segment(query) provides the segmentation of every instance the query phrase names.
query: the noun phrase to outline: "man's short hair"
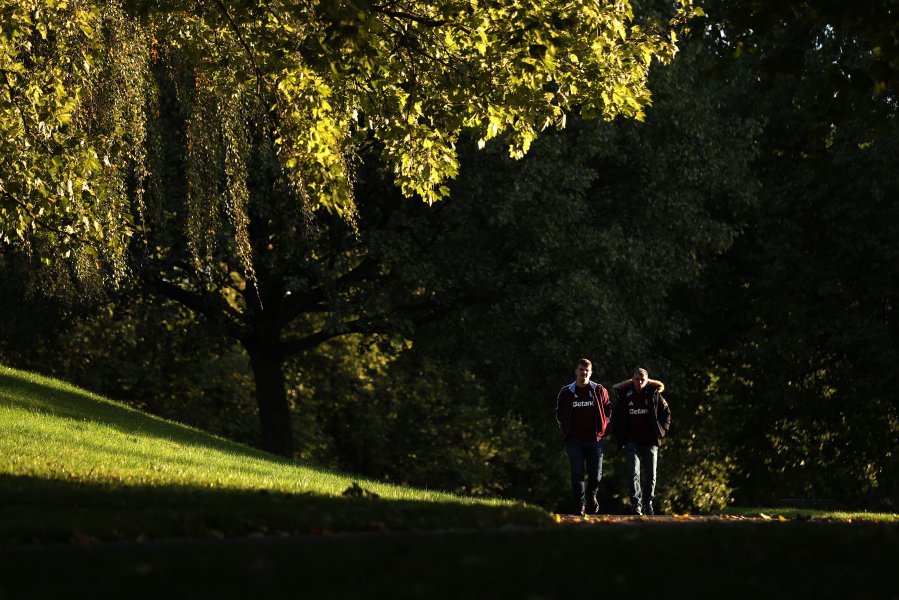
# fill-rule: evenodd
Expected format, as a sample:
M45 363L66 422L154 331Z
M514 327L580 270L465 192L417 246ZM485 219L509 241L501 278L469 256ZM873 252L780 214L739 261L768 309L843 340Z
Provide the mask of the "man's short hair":
M633 375L641 374L648 379L649 377L648 373L646 369L640 367L636 367L633 371Z
M576 366L578 367L583 366L588 368L592 371L592 362L589 360L585 358L580 358L582 359L579 359Z

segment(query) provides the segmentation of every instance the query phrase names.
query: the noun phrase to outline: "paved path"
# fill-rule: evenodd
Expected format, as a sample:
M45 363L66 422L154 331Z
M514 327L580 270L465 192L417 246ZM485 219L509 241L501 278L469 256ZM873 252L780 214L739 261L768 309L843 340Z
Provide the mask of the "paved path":
M775 522L792 520L782 516L757 516L749 517L743 516L721 515L712 516L683 514L679 515L639 516L623 515L589 515L583 516L567 514L553 514L556 523L573 524L631 523L635 524L664 523L724 522Z

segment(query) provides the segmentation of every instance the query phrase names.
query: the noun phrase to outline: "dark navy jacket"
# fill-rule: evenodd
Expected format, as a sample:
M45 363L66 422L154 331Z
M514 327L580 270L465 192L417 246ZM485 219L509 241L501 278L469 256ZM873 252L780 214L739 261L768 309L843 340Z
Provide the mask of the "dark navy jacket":
M660 445L662 440L669 431L671 422L671 412L667 402L661 394L659 386L647 384L645 392L649 400L648 404L657 426L655 446ZM626 408L628 392L633 392L633 383L622 390L614 389L617 399L612 414L612 432L618 443L622 445L627 443L628 416Z

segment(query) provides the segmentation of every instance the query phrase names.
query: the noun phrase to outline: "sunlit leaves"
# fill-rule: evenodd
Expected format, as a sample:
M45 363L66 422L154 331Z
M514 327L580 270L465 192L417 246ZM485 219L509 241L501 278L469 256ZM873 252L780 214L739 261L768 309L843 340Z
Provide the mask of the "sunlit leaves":
M125 10L96 0L0 0L3 17L0 60L0 128L4 142L0 186L4 237L26 240L37 232L58 244L101 240L119 254L131 232L124 199L130 191L139 208L147 172L145 134L154 81L149 62L163 66L180 87L179 97L187 112L189 203L194 214L210 214L204 234L212 240L216 213L226 212L240 238L247 191L242 159L251 140L269 136L276 140L281 167L303 210L325 209L353 221L352 166L358 141L373 136L381 142L397 185L407 194L432 202L447 196L446 182L457 174L456 142L464 130L483 142L504 134L512 157L523 157L541 129L563 126L570 112L609 119L620 116L641 119L650 98L646 83L651 60L668 61L675 52L676 31L695 13L688 0L679 0L667 23L634 24L632 8L626 0L598 3L593 0L480 0L399 1L375 4L367 0L330 0L237 5L213 0L130 3ZM238 240L251 272L248 242ZM136 175L134 190L126 190L125 175ZM85 227L83 217L102 226Z
M0 0L0 87L0 234L3 242L28 245L38 237L66 257L75 251L85 257L105 257L120 268L120 260L132 232L123 177L126 161L136 158L142 164L143 141L139 124L136 136L134 123L142 123L142 100L133 83L145 79L134 73L131 47L119 44L129 32L122 30L121 13L113 6L100 6L84 1L40 0L20 1ZM132 83L118 79L104 67L115 60L116 70ZM135 199L139 202L142 177L138 172Z

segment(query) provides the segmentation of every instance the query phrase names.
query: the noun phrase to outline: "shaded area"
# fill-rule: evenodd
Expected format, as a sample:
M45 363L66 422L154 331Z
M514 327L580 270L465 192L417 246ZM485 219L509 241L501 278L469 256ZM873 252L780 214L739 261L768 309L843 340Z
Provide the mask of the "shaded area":
M706 595L714 590L728 598L815 597L894 597L897 581L893 563L899 546L899 526L867 524L695 522L687 526L609 524L593 527L560 527L476 532L309 536L294 539L199 542L0 548L0 560L14 577L0 580L0 596L11 597L88 592L94 597L110 597L128 589L128 597L196 598L282 597L324 592L330 597L453 598L468 597L485 598L626 597L649 585L677 597ZM52 579L45 576L46 565L55 565Z
M317 534L331 530L378 531L458 527L469 528L491 528L506 525L533 525L550 522L548 515L540 509L522 504L494 506L490 505L382 499L352 485L342 497L307 494L272 493L267 490L247 491L225 490L185 486L118 486L81 483L0 475L0 543L59 542L91 543L100 540L136 540L174 538L215 538Z

